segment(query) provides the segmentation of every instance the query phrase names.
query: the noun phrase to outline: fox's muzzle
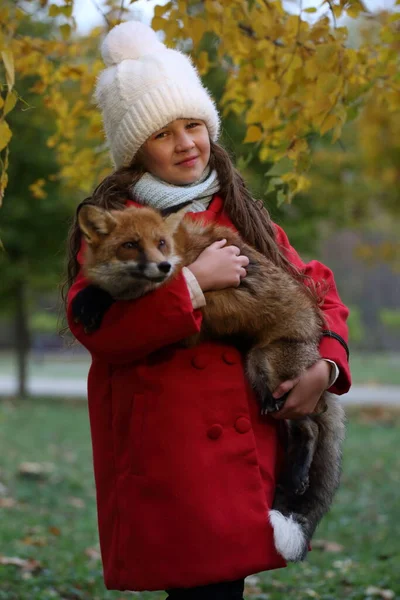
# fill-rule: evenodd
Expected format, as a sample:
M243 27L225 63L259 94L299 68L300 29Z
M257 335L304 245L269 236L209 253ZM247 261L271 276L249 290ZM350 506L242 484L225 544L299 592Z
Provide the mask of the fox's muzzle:
M167 261L163 261L159 263L151 262L153 263L139 263L134 267L130 269L130 273L132 277L136 278L145 279L152 281L159 282L164 280L168 275L172 269L172 265Z

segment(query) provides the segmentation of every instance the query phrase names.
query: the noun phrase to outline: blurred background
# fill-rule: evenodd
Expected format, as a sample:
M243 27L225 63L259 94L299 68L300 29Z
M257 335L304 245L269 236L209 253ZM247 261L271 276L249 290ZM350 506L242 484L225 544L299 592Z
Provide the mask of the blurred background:
M89 433L85 401L89 354L67 334L59 335L65 324L61 290L65 280L66 238L76 207L112 168L105 147L99 115L91 100L95 79L102 66L98 48L100 39L114 23L133 18L152 24L166 43L191 53L223 116L222 143L230 150L255 197L261 199L304 260L319 259L333 269L339 293L351 311L349 322L353 390L343 399L350 418L343 483L336 506L324 522L309 561L278 574L252 577L247 580L247 598L400 598L400 586L397 573L400 557L398 505L399 461L395 449L399 442L400 370L400 21L399 0L261 2L254 0L168 2L107 0L5 1L0 9L1 90L0 109L0 186L3 196L0 216L0 368L0 507L5 517L1 526L0 569L0 598L12 600L59 598L71 599L122 598L125 594L105 591L102 581L97 535ZM163 594L137 594L144 598L162 598Z

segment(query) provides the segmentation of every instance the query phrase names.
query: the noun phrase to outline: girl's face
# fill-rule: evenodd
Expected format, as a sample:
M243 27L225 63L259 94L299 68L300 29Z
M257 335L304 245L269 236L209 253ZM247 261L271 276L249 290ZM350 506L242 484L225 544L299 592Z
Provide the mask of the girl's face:
M138 158L148 172L166 182L176 185L185 185L193 183L200 178L209 161L210 155L210 141L207 127L203 121L194 119L177 119L153 134L142 146L138 153Z

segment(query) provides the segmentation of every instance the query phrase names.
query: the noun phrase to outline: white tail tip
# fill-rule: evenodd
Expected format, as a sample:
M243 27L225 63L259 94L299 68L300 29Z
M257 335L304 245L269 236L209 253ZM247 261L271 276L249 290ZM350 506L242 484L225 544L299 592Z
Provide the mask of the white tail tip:
M274 531L274 540L276 549L283 557L286 561L296 562L301 560L307 548L307 544L305 536L300 524L295 521L292 516L286 517L280 512L276 510L271 510L269 513L269 519Z

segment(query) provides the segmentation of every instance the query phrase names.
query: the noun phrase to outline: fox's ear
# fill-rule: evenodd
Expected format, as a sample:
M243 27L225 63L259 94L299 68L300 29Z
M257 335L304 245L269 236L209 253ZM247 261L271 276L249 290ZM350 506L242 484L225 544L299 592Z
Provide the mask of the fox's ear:
M164 218L164 222L165 222L170 233L172 236L176 232L189 207L185 205L185 207L176 212L169 215Z
M98 242L113 230L117 223L113 216L106 210L96 206L87 204L81 207L78 214L78 224L88 243L91 244Z

